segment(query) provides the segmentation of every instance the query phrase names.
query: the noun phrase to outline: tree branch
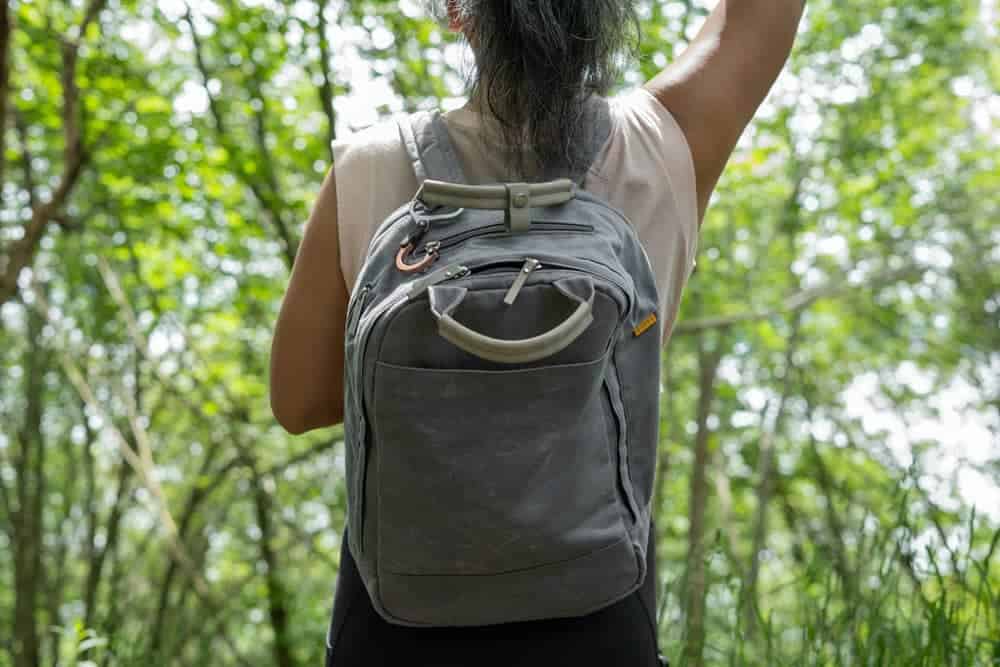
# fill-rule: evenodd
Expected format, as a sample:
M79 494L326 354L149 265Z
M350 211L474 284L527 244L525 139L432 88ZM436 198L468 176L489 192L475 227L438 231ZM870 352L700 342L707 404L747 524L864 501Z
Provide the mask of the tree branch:
M215 124L217 132L221 137L226 135L227 129L222 112L217 99L208 89L208 84L211 77L203 54L203 45L195 27L190 6L186 4L184 18L191 33L196 65L202 79L203 86L205 87L209 105L209 110Z
M280 473L292 466L302 462L316 455L329 450L336 444L336 440L332 441L328 441L319 442L303 451L291 456L290 458L284 461L273 465L262 472L263 476L272 476Z
M0 523L0 529L7 535L11 542L16 542L17 538L13 531L16 526L15 519L10 502L9 493L6 483L0 475L0 507L6 520Z
M254 134L259 153L262 159L264 173L270 191L267 197L269 213L283 246L286 263L289 269L293 266L297 245L291 235L288 224L285 219L285 212L289 209L280 197L281 189L267 142L266 134L268 111L267 103L263 89L259 68L253 67L252 90L259 102L259 107L254 116ZM258 193L258 199L265 201Z
M266 580L270 617L275 635L274 646L276 665L290 667L293 663L289 624L290 613L288 607L287 593L279 576L278 551L273 547L272 510L273 499L262 484L260 471L252 452L237 443L239 455L217 471L212 482L206 485L198 484L193 487L179 524L171 530L171 540L176 542L181 553L189 553L184 545L190 525L198 508L228 472L238 465L246 465L251 474L255 515L262 534L258 542L263 561L267 564ZM180 568L184 568L194 581L196 593L206 597L199 589L200 576L193 561L187 563L172 558L164 575L152 632L151 651L158 655L167 655L161 645L162 633L155 630L165 624L168 612L169 594ZM135 316L135 312L110 264L102 257L98 263L98 270L106 287L122 313L130 336L139 355L145 355L148 348ZM148 445L144 446L144 432L137 424L135 407L129 405L134 433L143 462L148 466L153 465ZM249 423L249 417L244 410L234 410L233 415L226 415L224 422L227 426L230 441L238 443L241 437L232 425ZM222 440L215 440L204 457L198 479L205 477L222 444ZM195 415L199 408L189 402L191 398L179 392L178 397ZM174 389L168 381L157 373L158 378L167 392L174 393ZM230 405L237 405L233 400L227 400Z
M37 196L34 172L32 164L33 157L29 145L28 130L23 116L16 107L13 110L13 114L15 126L21 146L21 164L25 188L28 194L30 208L33 209L37 206Z
M322 81L318 89L318 93L321 106L327 118L328 130L327 149L329 152L331 166L334 160L332 143L336 140L336 116L333 104L333 86L330 65L330 51L327 36L327 25L324 13L328 5L329 0L318 0L317 5L317 35L320 53L320 69Z
M203 458L198 472L195 477L196 481L187 499L179 521L178 539L187 542L188 533L200 505L223 478L221 474L208 484L202 484L201 480L209 473L211 465L221 447L221 442L216 440L208 448ZM161 643L165 636L163 630L169 610L170 593L178 573L178 562L172 558L168 563L159 587L159 598L150 633L150 653L155 656L159 655L162 647Z
M0 185L4 184L4 172L6 148L7 110L8 109L11 38L13 30L13 22L10 12L10 3L5 0L0 5Z
M785 298L780 305L773 308L721 316L701 318L678 322L672 331L673 336L693 334L712 329L725 329L742 323L758 321L807 309L819 300L839 297L852 291L867 288L877 289L887 286L904 278L920 275L925 268L919 265L911 265L897 269L890 269L876 274L862 284L854 285L850 283L843 277L820 286L801 290Z
M251 191L261 208L277 231L282 243L286 265L290 268L294 262L296 245L290 234L289 227L282 215L283 208L275 200L279 190L265 141L265 120L264 101L256 68L254 72L254 86L262 107L255 117L255 137L270 184L271 192L265 192L261 185L243 169L241 160L235 160L237 174L243 182ZM214 121L218 140L230 155L236 156L240 152L228 136L228 130L217 99L207 87L211 74L204 56L204 47L197 33L190 5L186 5L184 19L190 31L194 48L195 64L200 73L209 103L209 109Z
M753 612L757 607L757 585L760 568L760 556L766 544L768 529L768 512L775 485L775 441L782 430L785 416L787 403L792 391L792 375L795 369L794 356L798 345L801 320L801 313L797 312L793 320L790 333L786 343L781 384L781 391L776 410L770 426L762 435L759 447L759 477L756 495L758 504L753 531L750 564L744 587L744 615L748 634L752 636L756 630L756 618Z
M17 291L17 282L21 271L32 263L39 244L49 223L65 203L76 184L89 155L83 144L83 119L79 102L80 94L76 79L77 60L81 42L88 26L106 4L106 0L90 0L82 20L77 29L75 39L65 39L62 44L62 63L61 80L63 91L64 164L61 179L52 196L48 201L32 208L32 217L24 227L22 237L13 243L0 255L0 306L10 300Z
M685 663L697 667L703 667L706 636L706 596L708 587L705 536L708 496L707 472L711 461L710 439L711 429L708 424L715 398L718 369L726 349L723 336L718 336L713 349L707 349L704 336L698 338L699 391L697 405L696 432L694 446L694 459L690 482L688 553L686 576L686 624L687 640L683 650Z
M95 392L66 348L59 349L60 363L65 374L83 402L101 417L127 463L132 467L153 500L157 516L166 535L169 557L176 559L193 582L196 595L208 608L216 608L221 605L220 599L215 596L182 542L178 538L177 525L170 512L166 497L156 475L148 434L134 413L130 409L129 422L135 442L134 448L123 432L115 424L96 398ZM43 294L36 289L34 306L47 322L56 325ZM249 665L229 638L224 636L223 640L241 665Z
M802 522L799 511L793 504L786 486L786 481L778 470L775 480L775 493L781 502L783 518L786 526L793 536L791 547L792 557L800 567L806 565L806 555L802 544L812 537L800 527Z
M855 570L849 561L844 536L846 532L843 521L837 513L835 502L836 485L820 451L815 436L810 432L808 453L816 467L816 480L826 498L824 512L832 541L832 549L834 553L834 566L846 590L853 594L856 590L856 578L852 574ZM810 414L812 409L810 404Z
M187 567L191 564L190 559L176 539L177 533L176 524L170 512L164 495L157 478L146 433L134 414L129 414L129 420L136 442L135 449L121 430L115 426L111 418L102 407L85 375L66 349L60 349L61 365L67 377L85 404L103 418L125 459L134 469L154 500L160 521L167 534L169 544L174 556ZM36 289L35 307L45 322L56 325L43 294ZM207 587L202 580L197 579L201 592L207 592Z

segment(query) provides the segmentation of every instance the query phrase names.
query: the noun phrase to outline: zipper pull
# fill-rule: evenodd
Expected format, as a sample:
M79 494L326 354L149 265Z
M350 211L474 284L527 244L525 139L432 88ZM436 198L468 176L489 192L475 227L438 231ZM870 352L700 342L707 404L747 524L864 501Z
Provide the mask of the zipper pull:
M469 275L472 271L466 266L461 265L449 269L445 274L443 280L450 280L462 278Z
M438 255L441 245L441 241L430 241L424 244L423 250L425 255Z
M459 264L453 264L439 269L413 281L409 286L407 299L412 300L424 293L430 287L445 281L463 278L471 273L470 269L466 266Z
M504 301L507 305L512 305L532 272L541 267L541 263L537 259L531 258L527 258L524 265L505 296Z

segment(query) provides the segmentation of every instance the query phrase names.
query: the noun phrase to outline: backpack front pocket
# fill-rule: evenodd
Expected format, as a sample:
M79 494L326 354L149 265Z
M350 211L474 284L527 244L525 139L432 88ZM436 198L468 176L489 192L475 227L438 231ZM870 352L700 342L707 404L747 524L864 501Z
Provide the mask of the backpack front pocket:
M378 496L376 524L380 570L387 573L417 575L489 575L527 569L575 559L620 541L626 533L616 496L616 477L608 440L601 386L609 358L607 354L593 361L507 370L430 369L378 362L375 381L377 468L374 472Z

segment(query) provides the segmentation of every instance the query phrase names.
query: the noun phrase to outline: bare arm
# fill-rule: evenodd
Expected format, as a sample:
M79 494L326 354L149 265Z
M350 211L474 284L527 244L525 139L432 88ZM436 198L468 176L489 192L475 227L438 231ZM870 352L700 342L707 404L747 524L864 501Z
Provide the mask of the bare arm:
M343 382L345 322L349 293L340 267L337 210L337 196L334 172L332 166L322 185L306 226L304 237L295 260L289 285L281 307L271 347L270 397L272 410L278 422L288 431L295 434L339 423L343 420Z
M677 120L691 148L695 167L699 220L703 217L711 194L740 136L763 101L787 60L804 7L804 0L720 0L695 38L679 58L647 83L647 87Z

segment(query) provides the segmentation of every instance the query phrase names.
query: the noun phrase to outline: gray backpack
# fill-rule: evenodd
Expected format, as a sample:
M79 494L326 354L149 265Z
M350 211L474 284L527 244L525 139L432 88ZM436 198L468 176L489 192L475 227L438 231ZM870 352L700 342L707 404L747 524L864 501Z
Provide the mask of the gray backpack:
M401 116L399 127L421 186L415 197L388 217L374 233L348 306L345 375L345 432L349 548L375 608L390 623L413 626L470 626L584 615L620 600L640 588L646 574L658 427L660 349L657 291L650 263L633 229L622 213L580 187L585 173L537 183L467 185L438 113ZM588 110L592 159L608 135L609 119L606 102Z

